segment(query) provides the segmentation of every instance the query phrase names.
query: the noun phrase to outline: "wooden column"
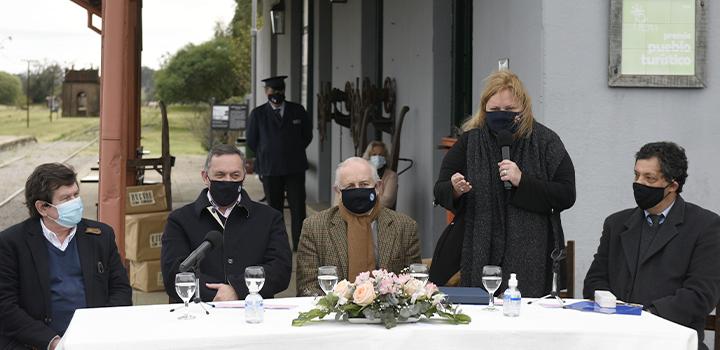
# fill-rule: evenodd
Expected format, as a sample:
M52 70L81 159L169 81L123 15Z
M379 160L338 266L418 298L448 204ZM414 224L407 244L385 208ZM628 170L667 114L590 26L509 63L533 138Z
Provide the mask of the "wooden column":
M124 223L126 195L126 186L135 182L135 170L127 168L127 161L136 158L136 151L139 140L139 129L140 125L139 104L140 34L140 19L141 5L140 0L113 0L102 2L102 53L101 86L100 139L100 167L98 220L110 225L115 230L117 243L120 254L124 259L125 233Z

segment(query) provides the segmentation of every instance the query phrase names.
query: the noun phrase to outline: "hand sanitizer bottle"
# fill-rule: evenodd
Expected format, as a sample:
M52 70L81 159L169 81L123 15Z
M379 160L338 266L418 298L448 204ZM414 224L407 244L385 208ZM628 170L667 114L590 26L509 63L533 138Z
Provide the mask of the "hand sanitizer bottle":
M503 315L510 317L515 317L519 316L520 312L521 304L521 292L517 289L518 283L515 273L511 273L510 278L508 282L508 289L504 292L503 299Z

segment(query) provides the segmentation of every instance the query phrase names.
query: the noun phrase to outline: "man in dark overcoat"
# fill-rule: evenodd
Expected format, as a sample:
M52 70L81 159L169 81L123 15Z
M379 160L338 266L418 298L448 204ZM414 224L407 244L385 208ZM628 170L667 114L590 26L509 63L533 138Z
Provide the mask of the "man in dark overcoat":
M720 218L717 214L684 200L680 193L686 180L688 164L684 149L671 142L646 143L636 155L633 189L637 207L626 209L609 216L605 221L599 246L585 280L583 294L585 298L593 298L595 290L611 291L619 300L643 305L645 310L666 319L694 329L699 333L698 349L707 349L703 343L705 319L718 302L720 294Z
M258 265L264 267L265 281L260 293L264 298L271 298L288 287L292 269L292 257L283 220L280 213L266 205L254 202L243 188L246 173L244 167L244 154L233 145L216 145L209 151L201 176L206 187L194 202L174 211L169 215L162 239L161 265L165 288L172 301L180 301L175 289L175 276L179 271L180 264L196 249L201 245L210 231L222 232L222 242L208 252L195 271L200 281L200 296L203 301L226 301L244 299L248 293L244 277L245 267Z
M297 250L303 221L306 216L305 170L309 169L305 150L312 140L312 123L304 107L299 104L285 100L285 76L279 76L263 80L268 102L257 107L251 112L246 133L247 144L256 154L255 172L262 176L268 205L283 213L286 192L291 215L291 225L293 249Z

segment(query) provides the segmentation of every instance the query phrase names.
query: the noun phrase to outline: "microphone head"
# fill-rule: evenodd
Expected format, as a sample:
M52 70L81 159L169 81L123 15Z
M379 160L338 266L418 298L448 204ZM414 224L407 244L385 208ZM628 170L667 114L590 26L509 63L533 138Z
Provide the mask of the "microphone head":
M513 141L513 134L510 132L506 130L501 130L497 132L497 139L499 146L503 147L504 146L511 146Z
M223 234L218 231L214 230L213 231L209 231L206 235L204 240L209 242L212 246L213 249L220 247L222 244L223 239L222 235Z

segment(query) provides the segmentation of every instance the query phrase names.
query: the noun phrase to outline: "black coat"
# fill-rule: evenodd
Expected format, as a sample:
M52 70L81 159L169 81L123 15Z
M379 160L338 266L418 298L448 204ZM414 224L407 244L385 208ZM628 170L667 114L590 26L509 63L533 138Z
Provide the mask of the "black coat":
M639 265L638 273L635 278L638 249L642 226L646 221L643 211L639 208L628 209L612 214L605 220L599 247L585 279L583 294L585 298L593 298L595 290L609 290L620 300L641 304L661 317L697 330L699 335L699 343L702 344L705 318L717 303L720 296L720 232L720 216L684 200L678 196L666 219L660 228ZM632 288L636 299L629 298Z
M232 211L226 222L224 230L208 209L211 205L207 197L207 188L200 193L196 201L172 212L169 216L162 239L161 263L165 289L173 301L179 301L175 288L174 279L180 264L188 255L202 243L207 232L214 230L223 232L223 243L221 249L215 249L208 253L200 265L200 286L201 298L205 301L212 301L217 291L206 288L205 283L227 283L232 285L241 300L249 293L244 280L244 271L247 266L260 265L264 267L265 275L265 283L260 293L264 298L270 298L287 288L290 280L292 267L292 256L284 223L281 214L271 207L252 201L244 190L241 201Z
M461 268L461 255L465 229L465 218L466 196L462 195L458 199L453 198L453 190L451 178L454 173L459 172L468 178L467 165L468 131L459 138L455 144L447 153L443 159L438 178L434 186L435 205L440 205L455 215L454 225L447 227L437 242L431 267L431 280L442 285ZM544 181L527 176L522 176L518 187L510 191L510 204L531 212L546 214L570 208L574 203L576 198L575 189L575 175L574 168L571 158L567 154L560 163L552 181ZM565 272L561 271L561 286L565 285Z
M278 119L269 102L255 108L250 115L246 132L247 145L256 153L255 172L260 175L281 176L303 172L308 169L308 164L305 150L312 140L312 122L302 105L291 102L285 101L284 113L282 119Z
M21 343L44 350L56 332L49 327L51 311L50 280L48 262L48 250L39 219L32 218L11 227L0 234L0 349L22 348ZM78 224L75 236L85 289L86 303L88 307L98 307L132 305L132 293L128 280L127 273L121 262L112 228L104 223L84 219Z

